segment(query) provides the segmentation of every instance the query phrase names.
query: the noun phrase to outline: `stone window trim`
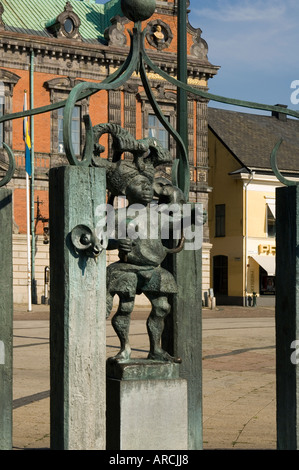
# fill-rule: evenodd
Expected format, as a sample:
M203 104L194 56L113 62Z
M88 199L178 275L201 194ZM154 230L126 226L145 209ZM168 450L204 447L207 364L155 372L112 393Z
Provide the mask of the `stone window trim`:
M51 104L59 102L64 100L68 98L70 92L75 85L84 81L68 78L63 78L59 77L45 82L44 87L50 91L50 100ZM58 144L58 110L53 110L51 113L51 140L50 149L51 155L57 157L64 154L59 153ZM85 134L86 136L85 127L83 121L83 116L88 114L89 106L89 98L81 100L76 104L81 107L81 129L80 146L81 152L83 152L85 141Z
M13 111L13 93L15 85L16 85L21 77L14 73L4 69L0 69L0 81L3 85L4 91L4 110L5 114L11 114ZM12 121L10 120L3 123L3 128L4 142L10 147L12 147ZM6 153L4 149L0 147L0 155L1 157Z
M55 21L48 23L47 27L50 32L57 37L62 37L72 39L82 40L79 30L81 23L79 16L74 12L71 4L68 0L63 11L60 15L58 15Z

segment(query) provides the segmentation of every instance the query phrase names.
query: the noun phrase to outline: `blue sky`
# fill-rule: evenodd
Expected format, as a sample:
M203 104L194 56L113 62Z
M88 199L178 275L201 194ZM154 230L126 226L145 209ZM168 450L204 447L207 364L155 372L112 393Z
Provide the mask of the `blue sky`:
M290 108L299 111L299 0L190 0L190 10L189 19L191 26L202 29L202 38L207 41L209 48L208 58L212 64L221 66L219 72L209 83L209 91L217 95L273 105L278 104L285 104ZM249 112L255 112L244 108L233 108L219 103L211 102L212 106ZM98 0L98 3L105 3L105 0Z
M209 48L208 58L212 64L221 66L217 76L209 81L210 92L224 96L273 105L278 104L285 104L290 108L299 111L299 93L295 93L299 86L299 0L230 0L190 0L190 8L189 21L193 27L200 27L202 31L202 37L207 41ZM215 103L214 107L220 107L220 103ZM291 88L292 83L297 88ZM242 111L246 108L237 108Z

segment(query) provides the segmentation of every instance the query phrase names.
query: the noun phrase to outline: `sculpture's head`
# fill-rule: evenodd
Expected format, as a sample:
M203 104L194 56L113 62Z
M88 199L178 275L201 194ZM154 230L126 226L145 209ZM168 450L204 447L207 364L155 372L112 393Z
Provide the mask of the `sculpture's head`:
M159 177L154 180L153 186L155 195L159 198L159 203L171 204L173 203L180 204L184 204L186 201L183 192L179 188L175 186L166 178Z
M145 205L149 204L153 199L154 194L153 185L150 179L145 176L141 175L137 175L130 181L126 189L126 196L130 204L135 203Z

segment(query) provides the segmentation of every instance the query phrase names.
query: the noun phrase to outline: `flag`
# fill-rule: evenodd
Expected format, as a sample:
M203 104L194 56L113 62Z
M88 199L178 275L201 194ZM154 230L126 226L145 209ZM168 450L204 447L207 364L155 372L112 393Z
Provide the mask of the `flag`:
M31 141L28 130L28 120L27 116L23 118L23 139L25 143L25 170L30 177L31 173ZM27 111L27 95L25 91L24 96L24 102L23 111Z

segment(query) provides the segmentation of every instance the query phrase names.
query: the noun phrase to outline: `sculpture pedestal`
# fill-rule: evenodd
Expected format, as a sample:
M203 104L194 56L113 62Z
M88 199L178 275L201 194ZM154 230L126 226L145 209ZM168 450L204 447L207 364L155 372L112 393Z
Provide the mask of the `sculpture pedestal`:
M187 381L179 378L179 365L170 363L150 361L144 359L134 360L123 363L107 359L107 422L106 426L107 438L106 450L187 450L188 446L187 397Z

